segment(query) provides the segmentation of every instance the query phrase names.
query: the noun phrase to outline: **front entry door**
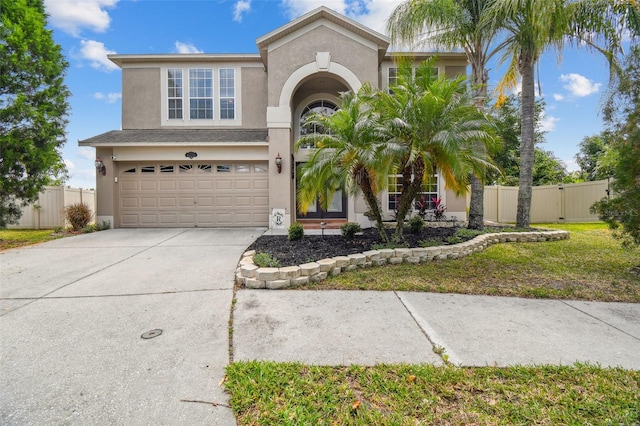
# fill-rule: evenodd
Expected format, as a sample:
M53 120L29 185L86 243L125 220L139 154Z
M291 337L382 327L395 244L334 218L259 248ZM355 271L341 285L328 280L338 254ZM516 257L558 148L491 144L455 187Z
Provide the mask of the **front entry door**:
M305 215L298 211L296 216L300 219L338 219L347 217L347 200L346 196L342 190L338 190L333 196L332 201L327 210L323 210L320 205L320 200L316 200L315 204L310 205Z

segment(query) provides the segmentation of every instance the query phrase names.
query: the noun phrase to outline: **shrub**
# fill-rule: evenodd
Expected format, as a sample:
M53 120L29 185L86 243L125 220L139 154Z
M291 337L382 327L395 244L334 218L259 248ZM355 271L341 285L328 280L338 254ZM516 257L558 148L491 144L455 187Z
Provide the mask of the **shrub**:
M434 238L429 238L431 239L424 240L420 240L419 242L419 246L422 247L433 247L443 245L442 241L439 240Z
M66 220L70 223L74 231L77 231L81 230L88 225L92 218L92 213L90 209L86 203L77 203L66 206L64 212Z
M296 223L291 224L288 229L288 240L293 241L302 239L304 235L304 229L302 224L298 222L294 222Z
M348 222L340 226L341 234L342 236L348 239L353 239L355 236L355 234L362 231L360 224L353 222Z
M408 228L410 232L416 234L421 233L425 226L425 222L424 219L420 216L413 216L408 222Z
M96 230L99 231L106 230L110 229L111 225L110 221L103 221L99 224L96 224Z
M254 255L253 260L254 264L260 267L280 267L279 261L267 253L262 252Z
M454 235L446 238L446 242L449 244L455 244L463 242L462 238L458 236Z
M462 238L466 238L470 239L483 234L484 233L483 231L471 229L461 228L462 229L458 229L455 233L455 236Z
M372 249L377 250L386 249L407 248L409 247L408 243L392 242L387 242L389 243L377 244L372 245Z

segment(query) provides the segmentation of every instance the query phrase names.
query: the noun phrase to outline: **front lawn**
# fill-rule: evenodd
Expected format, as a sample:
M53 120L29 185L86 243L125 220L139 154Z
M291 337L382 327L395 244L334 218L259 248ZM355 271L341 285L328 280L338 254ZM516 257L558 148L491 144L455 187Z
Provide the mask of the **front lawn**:
M32 230L10 229L0 229L0 251L12 248L20 247L44 242L59 238L61 237L61 234L55 233L52 229L44 230Z
M510 296L542 298L589 300L597 301L640 302L640 277L631 272L631 268L640 264L640 252L621 249L619 242L613 239L606 225L602 223L581 224L536 224L536 228L564 229L571 233L570 239L552 242L495 244L484 251L461 259L433 261L418 265L404 264L362 269L332 277L324 281L300 287L306 289L381 290L417 291Z
M235 362L227 368L226 389L231 392L230 404L240 425L402 425L435 424L441 425L492 424L553 425L558 424L631 425L640 423L640 372L620 369L604 369L589 365L513 367L507 368L436 367L431 365L379 365L372 367L351 366L345 367L308 366L297 363L252 362Z

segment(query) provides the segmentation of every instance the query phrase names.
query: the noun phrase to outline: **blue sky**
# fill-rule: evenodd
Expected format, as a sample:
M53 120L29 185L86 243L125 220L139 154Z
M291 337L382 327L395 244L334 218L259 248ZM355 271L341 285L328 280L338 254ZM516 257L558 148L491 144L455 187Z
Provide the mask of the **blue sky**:
M108 131L121 128L121 71L105 57L108 53L137 54L192 52L219 53L257 53L255 40L301 15L323 4L383 34L388 16L401 0L139 0L45 0L50 26L54 31L54 38L62 47L69 64L66 83L72 93L67 142L62 154L70 172L69 186L88 188L95 187L94 148L78 147L77 141ZM546 53L541 62L539 79L546 108L543 123L547 142L542 148L554 152L570 169L576 169L574 157L583 138L600 132L604 128L600 112L608 80L608 68L603 58L582 50L567 50L560 65L554 52ZM498 64L491 64L490 84L494 86L501 76Z

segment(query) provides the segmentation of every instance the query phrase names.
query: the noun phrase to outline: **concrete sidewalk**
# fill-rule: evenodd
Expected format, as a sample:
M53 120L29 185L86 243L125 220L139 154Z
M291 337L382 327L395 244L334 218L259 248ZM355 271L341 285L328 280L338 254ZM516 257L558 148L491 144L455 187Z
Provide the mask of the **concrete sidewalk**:
M253 360L298 361L311 364L326 365L393 363L423 363L443 364L442 358L433 351L443 349L449 360L456 365L470 366L530 364L570 364L584 362L628 369L640 369L640 304L567 301L427 293L351 291L279 291L242 289L238 291L234 315L234 360Z

